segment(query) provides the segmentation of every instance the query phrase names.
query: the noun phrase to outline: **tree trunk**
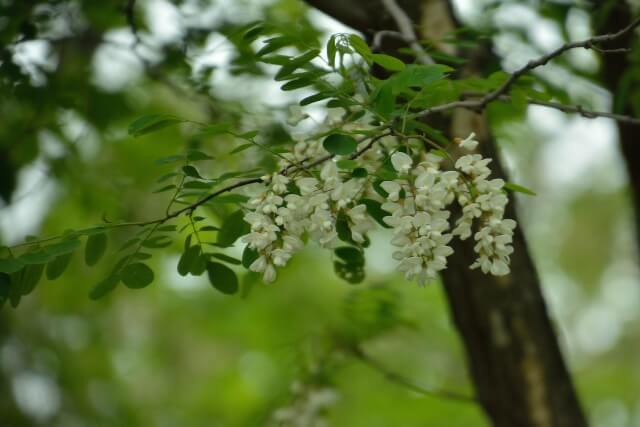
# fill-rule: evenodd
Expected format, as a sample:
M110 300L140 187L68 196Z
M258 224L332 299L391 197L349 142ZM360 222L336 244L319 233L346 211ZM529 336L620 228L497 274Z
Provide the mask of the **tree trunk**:
M614 98L614 105L619 105L620 110L615 112L626 115L635 116L631 103L631 92L640 90L636 82L634 86L625 87L631 77L630 73L638 73L637 65L631 67L630 54L605 54L601 71L603 84L612 94ZM635 217L636 242L640 246L640 143L640 126L617 122L620 148L624 159L628 176ZM608 11L603 10L612 3L608 1L595 1L596 12L603 14L601 22L596 22L595 32L600 33L612 33L631 23L633 15L629 4L625 1L617 1ZM617 42L615 47L631 48L634 36L638 32L631 32Z
M463 341L470 371L478 399L495 427L579 427L587 425L579 403L544 302L539 279L522 233L518 227L514 237L514 253L512 257L512 273L505 277L488 276L469 268L475 258L472 239L452 244L455 252L449 259L449 266L442 276L453 319ZM396 30L394 22L388 15L379 1L354 0L307 0L310 4L369 36L380 30ZM434 39L439 37L434 33L456 26L448 4L445 0L398 1L412 19L426 29ZM468 113L457 116L452 124L453 132L456 136L465 136L471 128L481 135L482 155L493 158L494 177L505 177L484 117ZM507 217L516 218L512 202L507 211ZM443 14L435 19L433 13Z

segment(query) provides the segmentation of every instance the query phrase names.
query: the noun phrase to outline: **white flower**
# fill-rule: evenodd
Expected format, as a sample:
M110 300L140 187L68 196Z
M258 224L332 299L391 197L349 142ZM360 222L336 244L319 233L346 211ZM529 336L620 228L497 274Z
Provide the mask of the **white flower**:
M314 178L310 177L301 178L296 180L296 184L300 190L301 195L304 196L311 194L317 190L318 181Z
M482 180L489 176L491 172L487 166L492 160L483 158L478 154L474 154L472 155L466 155L461 157L456 161L455 168L471 176L476 180Z
M462 240L474 238L474 250L477 256L470 268L480 268L486 274L504 275L509 273L509 258L513 251L513 231L516 226L515 220L503 219L508 198L504 192L504 180L489 178L491 171L488 166L491 160L476 154L463 155L454 163L455 170L446 170L443 157L431 152L426 153L416 167L410 154L397 151L391 155L391 163L402 178L382 182L380 186L388 195L381 205L382 210L389 213L382 220L392 228L391 243L395 248L391 255L406 278L424 284L433 280L447 265L447 259L453 252L450 242L454 236ZM366 243L366 234L376 225L360 198L377 198L370 179L352 178L348 174L339 172L335 161L324 161L319 173L311 170L311 176L294 178L299 194L288 193L291 177L276 173L263 177L266 187L263 193L251 198L247 205L251 210L243 218L251 225L251 232L242 238L250 248L258 251L258 257L248 269L261 273L265 282L275 281L277 269L286 266L294 254L304 246L302 238L307 236L324 248L334 248L339 245L336 223L338 218L345 217L351 240L356 243ZM307 160L326 155L320 140L302 140L295 143L293 152L287 154L281 167L288 168L294 160ZM389 150L401 144L395 137L377 142L382 146L367 151L358 161L374 176ZM477 147L476 135L472 134L458 142L462 148L471 150ZM450 206L456 202L461 206L453 230L450 221L452 214ZM354 128L367 128L372 126L355 123ZM303 171L286 169L294 176Z
M283 249L275 249L271 254L273 260L273 264L276 266L281 267L285 266L291 257L292 255L291 253Z
M479 143L479 142L475 140L475 133L472 132L468 137L463 140L462 139L459 143L460 147L461 147L469 151L472 151L476 149Z
M383 181L380 185L383 190L388 193L387 199L393 202L397 201L399 198L399 194L402 189L401 185L395 181Z
M285 176L274 172L271 182L271 187L275 194L284 194L287 190L287 185L290 180Z
M358 243L362 243L366 241L364 234L374 228L375 226L374 222L366 215L366 205L362 204L349 209L346 213L350 220L351 224L350 223L351 236L354 241Z
M268 264L265 269L264 272L263 277L263 281L266 283L270 283L274 281L275 281L277 275L276 270L273 264Z
M397 151L391 157L391 162L394 168L397 172L405 174L408 173L412 166L413 162L411 157L405 153Z
M267 266L267 260L265 256L263 255L264 256L260 256L248 267L251 271L260 273L264 272Z
M321 170L321 178L324 182L324 189L332 189L337 186L340 182L340 178L336 164L332 161L327 161Z

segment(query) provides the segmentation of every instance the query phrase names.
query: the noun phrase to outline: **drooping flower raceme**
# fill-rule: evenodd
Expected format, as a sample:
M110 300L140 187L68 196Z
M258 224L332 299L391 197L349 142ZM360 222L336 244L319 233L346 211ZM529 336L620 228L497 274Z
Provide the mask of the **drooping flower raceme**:
M509 257L513 250L511 245L515 221L503 218L508 199L504 191L504 181L490 178L489 160L476 153L465 155L456 160L453 171L443 168L444 157L429 151L418 160L416 154L408 150L392 152L390 162L397 175L394 179L381 182L379 186L387 197L380 206L388 214L382 220L392 228L391 244L396 248L391 257L398 261L397 269L408 279L423 284L433 280L447 265L447 257L454 253L450 243L453 238L467 239L473 236L478 257L471 266L493 275L509 274ZM317 174L299 167L291 177L284 172L263 177L267 190L249 201L250 211L243 217L251 226L251 232L242 239L259 255L249 268L253 271L262 273L265 283L276 279L276 267L284 267L294 254L302 248L305 236L324 248L335 249L342 239L355 246L368 244L367 234L375 225L364 199L380 197L373 191L372 180L386 155L373 150L359 160L369 174L359 178L339 170L334 160L327 160ZM298 142L294 148L292 161L300 162L324 151L321 145L314 142ZM473 151L478 144L473 135L458 141L460 148ZM397 140L381 142L382 147L393 150L399 145ZM452 218L452 208L455 203L460 207L455 210L457 218ZM345 240L344 225L349 231Z
M286 265L293 254L303 247L302 236L304 232L322 247L331 249L336 247L339 241L336 226L339 214L343 214L347 220L353 241L360 244L365 241L365 234L374 227L374 222L366 213L366 205L356 203L357 196L362 190L365 183L363 178L353 178L343 181L334 162L328 160L322 168L319 179L312 177L301 177L293 181L299 193L284 194L291 179L280 174L262 177L269 184L266 192L249 201L249 206L253 209L243 217L251 226L251 233L242 239L251 248L258 252L258 258L248 267L253 271L263 273L263 281L268 282L275 280L276 273L275 267L282 267Z
M440 271L447 267L447 257L454 252L448 244L452 238L449 221L451 212L444 209L452 199L458 186L458 173L454 171L442 172L439 168L440 158L432 154L427 155L426 159L413 168L413 160L407 153L397 152L391 156L391 163L400 176L397 180L382 182L381 187L388 192L387 202L382 205L383 209L392 215L384 217L384 221L393 228L392 244L398 248L393 254L393 258L399 261L398 270L403 273L407 279L423 284L434 279Z
M509 258L512 251L513 231L517 225L514 220L504 218L505 209L509 199L504 192L504 181L500 179L488 179L491 172L487 165L492 159L485 159L477 154L463 156L457 160L455 167L464 173L471 182L467 188L462 188L458 196L458 202L462 208L462 215L457 221L453 234L465 240L473 234L472 227L475 221L479 230L473 235L476 243L474 249L479 258L472 264L471 268L480 268L483 272L499 276L509 274Z
M391 163L400 176L398 180L382 182L382 188L388 193L387 202L381 207L392 215L383 218L385 222L393 227L393 238L391 243L398 248L393 254L394 259L401 261L397 269L404 273L407 279L416 279L420 284L435 279L438 272L447 267L447 257L454 252L448 244L454 235L464 240L473 235L476 243L474 250L479 256L470 268L479 268L485 273L496 275L505 275L509 273L509 257L513 250L511 245L515 221L503 218L508 199L503 190L505 181L499 179L487 180L491 173L488 164L492 161L477 154L471 154L460 157L455 164L456 171L441 171L440 166L443 159L430 153L414 169L412 157L402 152L396 152L391 157ZM459 204L463 212L451 231L449 219L451 213L447 208L455 199ZM460 147L471 151L479 145L472 134L460 142ZM480 230L473 234L474 222Z

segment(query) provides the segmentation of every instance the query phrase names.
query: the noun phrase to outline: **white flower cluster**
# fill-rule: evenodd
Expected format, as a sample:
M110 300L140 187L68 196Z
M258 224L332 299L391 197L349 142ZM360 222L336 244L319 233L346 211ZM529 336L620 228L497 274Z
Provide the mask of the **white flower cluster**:
M297 382L291 387L294 394L294 400L289 406L278 409L273 415L273 421L277 426L300 427L327 427L326 413L329 408L336 403L339 397L334 389L325 387L324 388L306 389Z
M509 274L510 255L513 251L512 242L516 221L504 218L505 208L509 199L503 190L505 182L501 179L488 179L491 172L488 166L492 159L486 159L478 154L471 154L460 157L455 164L456 169L460 170L471 184L462 188L458 196L458 202L462 208L462 215L457 221L453 234L464 240L472 235L473 222L477 221L477 228L480 230L473 235L476 242L474 249L479 258L472 264L471 268L480 268L483 272L498 276ZM473 134L460 144L464 147L465 142L473 139Z
M258 257L249 267L251 271L263 273L263 280L268 283L276 279L276 268L285 266L293 254L303 248L302 234L307 232L310 238L325 248L333 248L337 246L338 238L336 227L337 218L341 212L347 219L353 242L361 243L365 241L365 233L374 227L374 223L366 213L366 205L356 204L357 195L361 193L364 183L362 178L353 178L343 181L334 162L328 161L322 168L319 179L312 177L304 177L293 179L298 191L290 193L288 187L292 180L288 177L277 173L262 179L270 184L265 192L250 200L249 204L253 210L243 217L251 226L251 232L242 240L258 252Z
M392 244L398 248L393 254L393 258L399 261L398 270L404 273L407 279L423 284L434 279L439 272L447 267L447 258L454 250L448 245L455 234L464 240L471 236L473 223L477 221L479 230L474 236L477 243L474 248L479 257L470 268L480 267L483 272L495 275L509 274L509 256L513 250L511 246L513 231L516 225L515 221L502 218L508 198L503 191L504 181L499 179L487 180L491 172L487 166L490 161L477 154L462 156L455 164L455 171L446 171L439 169L443 158L428 152L424 161L414 167L412 156L402 152L396 152L391 157L392 165L399 175L397 180L382 182L381 187L388 193L387 200L381 207L392 215L383 218L393 229ZM448 208L456 199L464 212L451 232L449 220L451 212ZM473 149L478 145L473 134L459 144L462 148Z
M421 285L435 278L438 272L447 267L447 257L454 252L448 245L452 238L452 234L448 232L450 225L448 220L451 213L445 209L455 198L455 193L459 186L459 173L455 171L441 171L439 165L442 158L429 153L424 161L413 168L413 160L407 153L397 152L390 157L393 167L400 174L397 180L382 182L381 187L388 193L387 200L381 207L392 215L384 217L384 221L393 228L392 244L398 248L393 254L393 258L399 261L398 270L404 273L405 277L410 280L416 279Z
M391 162L398 175L397 179L382 182L380 186L388 194L381 208L390 214L382 219L393 229L392 245L397 248L391 256L399 262L398 269L408 279L424 284L436 278L439 272L447 267L447 257L454 252L449 242L455 237L465 240L473 236L476 243L474 249L478 256L470 268L479 268L485 273L496 275L508 275L515 221L503 218L508 199L504 191L504 181L500 179L489 179L491 171L487 165L492 161L477 154L464 155L455 162L454 171L441 168L444 157L428 152L419 163L414 164L413 156L397 150L391 157ZM329 159L323 166L318 176L301 169L282 169L297 174L292 176L276 173L262 178L268 184L264 192L249 201L250 211L243 217L251 226L251 232L242 239L250 248L257 251L258 257L249 267L252 271L262 273L264 282L273 282L277 276L276 268L285 266L294 254L303 247L303 234L325 248L335 248L338 244L338 221L342 219L346 221L352 242L359 244L367 242L366 233L376 225L367 212L367 207L358 200L363 197L376 197L368 178L355 178L347 173L340 173L335 162ZM320 142L313 140L297 142L285 163L294 164L326 154ZM369 150L360 160L370 174L375 174L382 160L384 150ZM478 143L473 134L463 140L457 140L459 147L470 151L475 149ZM462 213L453 226L450 221L452 213L451 208L456 201ZM380 140L381 146L398 147L398 140Z

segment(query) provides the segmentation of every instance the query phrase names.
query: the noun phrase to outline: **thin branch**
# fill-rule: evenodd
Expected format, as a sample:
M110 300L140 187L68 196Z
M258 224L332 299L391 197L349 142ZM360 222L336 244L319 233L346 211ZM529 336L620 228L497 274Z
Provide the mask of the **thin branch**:
M471 396L445 390L441 390L429 389L414 383L397 373L392 371L377 361L368 356L361 348L356 346L348 349L354 357L380 373L388 380L421 395L442 399L453 400L463 403L472 404L478 404L477 399Z
M216 197L239 188L254 184L263 183L262 178L256 177L243 180L219 189L209 194L203 198L189 205L177 210L157 219L139 222L128 222L104 225L105 229L119 228L131 226L140 227L151 225L160 225L183 214L192 212L199 207L205 204ZM314 167L334 158L335 154L328 154L317 159L306 165L289 165L280 170L280 174L286 175L292 172L296 172L308 168ZM367 144L348 157L352 160L360 156L370 149L379 140L386 136L391 135L391 131L386 131L374 136ZM46 238L22 243L12 246L12 248L16 248L53 241L67 236L67 234L61 234ZM360 143L366 141L370 137L365 137ZM307 159L303 159L303 164ZM83 231L79 230L80 234Z
M389 37L398 39L407 42L407 40L401 33L397 31L386 30L382 30L376 32L373 36L373 40L371 48L374 52L380 50L382 46L382 42L385 37Z
M531 105L537 105L546 107L569 113L576 113L583 117L591 119L600 117L612 119L619 122L636 125L640 125L640 119L629 116L606 112L589 110L584 108L579 105L568 105L556 102L528 99L527 103ZM501 95L498 100L505 101L511 101L511 97L507 95Z
M590 45L585 47L587 49L592 49L602 54L628 53L632 51L632 49L628 48L606 49L600 48L594 45Z
M428 65L436 63L426 52L418 42L418 39L413 27L413 23L402 8L397 3L395 0L382 0L383 4L394 20L405 42L409 44L419 62Z
M619 122L635 125L640 125L640 119L625 115L618 114L600 111L589 110L577 105L568 105L556 102L527 99L526 102L530 105L537 105L546 107L569 113L575 113L590 119L601 117L615 120ZM419 116L424 117L434 114L460 108L467 109L474 111L480 111L485 108L482 104L484 98L470 99L455 101L449 103L438 105L409 116L411 119ZM511 101L512 98L508 95L500 95L496 100L503 101Z
M592 37L582 41L567 43L552 51L534 60L530 61L524 66L512 73L510 77L498 88L481 99L478 106L481 110L489 103L497 99L502 95L506 94L514 83L523 75L533 70L538 67L545 65L551 60L572 49L579 48L591 49L595 45L613 41L624 36L633 31L640 25L640 16L626 27L615 33L601 35Z

